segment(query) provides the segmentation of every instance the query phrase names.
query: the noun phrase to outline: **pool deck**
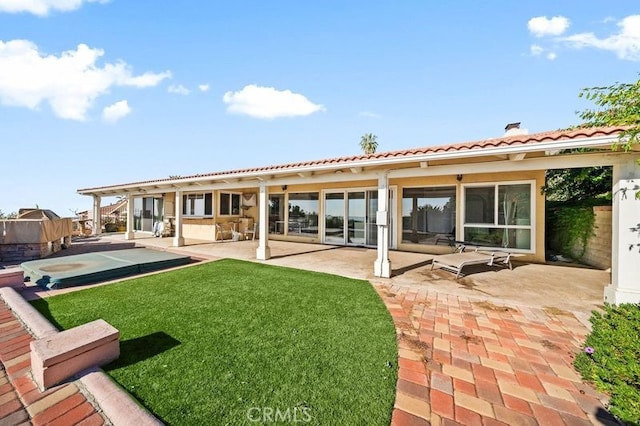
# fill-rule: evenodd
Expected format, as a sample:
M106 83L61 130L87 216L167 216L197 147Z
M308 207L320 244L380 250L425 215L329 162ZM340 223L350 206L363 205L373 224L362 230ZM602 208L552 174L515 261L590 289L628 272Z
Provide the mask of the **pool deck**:
M589 313L601 306L603 289L610 279L607 271L561 265L517 264L513 271L494 269L479 270L459 280L448 272L430 269L430 256L416 253L391 252L394 277L388 280L372 277L375 250L360 248L326 246L272 241L270 245L273 258L264 263L331 273L369 280L383 300L395 323L399 348L399 375L392 425L566 425L615 424L605 408L607 399L582 381L571 365L587 334ZM172 248L170 238L141 238L126 243L121 235L112 235L72 245L68 253L136 244L212 260L226 257L255 261L256 241L211 243L189 240L184 247ZM22 292L25 297L44 297L76 289L48 290L28 288ZM4 415L6 403L0 402L0 420ZM0 339L6 337L0 321ZM13 400L24 401L21 395Z

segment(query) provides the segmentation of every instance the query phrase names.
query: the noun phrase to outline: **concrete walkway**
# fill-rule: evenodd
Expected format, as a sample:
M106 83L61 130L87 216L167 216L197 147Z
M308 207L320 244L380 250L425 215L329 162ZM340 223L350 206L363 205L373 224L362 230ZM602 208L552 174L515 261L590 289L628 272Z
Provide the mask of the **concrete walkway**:
M430 256L424 254L391 252L394 275L391 279L376 279L372 275L375 250L355 248L289 243L274 241L270 243L273 258L265 263L331 273L370 280L391 313L397 329L399 350L399 377L392 425L558 425L615 424L605 409L606 399L582 382L572 366L573 357L579 351L587 333L589 313L601 305L604 285L609 281L609 272L558 265L516 265L515 270L481 269L457 281L446 271L430 270ZM170 238L140 238L134 242L141 245L188 254L204 259L231 258L254 260L257 241L211 243L189 240L184 248L172 248ZM87 242L82 250L91 250L91 244L103 247L131 246L119 234ZM40 292L32 295L43 297L56 292Z

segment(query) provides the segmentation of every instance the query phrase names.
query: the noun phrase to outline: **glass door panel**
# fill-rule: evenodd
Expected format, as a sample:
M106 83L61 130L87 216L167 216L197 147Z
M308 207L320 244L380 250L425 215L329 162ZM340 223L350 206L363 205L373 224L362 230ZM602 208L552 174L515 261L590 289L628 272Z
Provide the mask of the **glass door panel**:
M366 216L365 212L366 208L365 197L365 192L348 192L348 237L347 244L360 245L365 245L365 222Z
M378 194L377 190L371 190L367 192L367 230L366 245L373 246L377 246L377 221L378 199Z
M153 201L153 223L160 222L164 221L163 220L163 199L161 198L154 198Z
M153 218L152 214L153 208L153 198L149 197L144 197L142 201L143 201L142 215L142 225L141 230L147 232L152 232L153 228Z
M134 210L134 230L138 231L142 231L142 216L143 202L143 198L137 197L136 196L133 200Z
M345 244L344 219L345 206L344 193L327 193L325 197L325 208L324 212L325 220L325 225L324 229L325 237L325 243L334 244Z

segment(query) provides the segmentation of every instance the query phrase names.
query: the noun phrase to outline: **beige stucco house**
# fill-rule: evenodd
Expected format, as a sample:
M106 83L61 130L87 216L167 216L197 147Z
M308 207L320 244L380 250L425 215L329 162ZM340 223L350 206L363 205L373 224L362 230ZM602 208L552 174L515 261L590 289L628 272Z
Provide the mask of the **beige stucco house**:
M613 303L640 301L640 285L633 281L640 271L640 254L634 245L639 244L638 232L632 230L640 220L640 202L635 199L640 171L637 163L638 153L611 149L618 142L619 128L594 128L527 134L516 125L509 125L503 137L466 143L421 148L196 175L175 177L81 189L77 193L94 197L94 211L100 211L100 197L125 195L129 199L126 238L134 239L137 233L152 233L160 221L173 237L174 246L183 246L185 238L215 241L221 237L216 224L224 224L241 233L258 224L257 260L270 258L269 240L279 240L338 245L353 245L377 248L377 258L373 266L376 277L391 276L390 249L435 253L450 253L453 242L463 241L484 247L500 247L521 255L523 260L545 262L544 176L547 169L613 165L614 179L612 281L605 292L605 299ZM567 154L564 150L589 147L590 152Z

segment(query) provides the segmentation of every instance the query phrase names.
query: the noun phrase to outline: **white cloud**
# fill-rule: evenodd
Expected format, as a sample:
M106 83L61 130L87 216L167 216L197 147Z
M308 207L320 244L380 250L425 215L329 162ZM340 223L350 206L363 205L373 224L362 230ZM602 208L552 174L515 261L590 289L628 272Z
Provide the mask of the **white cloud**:
M9 13L29 13L40 16L44 16L48 15L50 11L56 10L65 12L75 10L81 7L85 3L106 3L110 0L0 0L0 13L4 12Z
M374 112L368 111L362 111L358 113L358 116L362 117L378 119L382 117L380 114Z
M206 84L202 84L198 85L198 89L203 92L205 92L209 91L210 87L210 86L207 82Z
M177 94L186 96L186 95L190 94L191 91L184 86L180 84L181 85L170 85L167 89L169 93Z
M547 59L549 60L553 60L557 58L557 54L554 52L549 52L546 56Z
M591 32L575 34L561 39L573 48L581 48L590 47L614 52L620 59L635 61L640 61L640 15L630 15L618 22L619 32L604 38L599 38Z
M565 17L561 16L556 16L549 19L545 16L530 18L527 25L529 30L534 36L539 37L548 36L546 35L558 36L564 33L568 28L570 24L569 20Z
M6 42L0 41L0 104L36 109L44 102L48 102L56 116L66 119L84 120L88 111L98 97L107 93L112 86L130 86L138 88L154 86L171 76L170 72L134 75L129 65L121 61L100 66L96 62L104 54L104 50L91 48L84 44L78 45L76 49L63 52L58 56L41 53L35 44L27 40L13 40Z
M102 115L103 120L107 122L115 122L124 117L130 114L132 110L128 104L128 100L122 100L104 108Z
M530 52L532 56L538 56L544 52L544 48L538 45L534 44L530 46Z
M118 80L118 84L125 86L132 86L138 88L154 87L159 84L162 80L167 79L172 77L171 72L167 71L161 73L154 73L148 72L141 75L137 76L126 75ZM127 68L129 67L125 64L124 64ZM130 70L127 71L130 73Z
M263 87L255 85L248 85L239 91L235 92L229 91L224 94L223 99L224 103L228 105L227 111L234 113L247 115L255 118L270 119L283 117L306 116L319 111L326 111L323 105L315 104L302 95L294 93L289 90L278 90L272 87Z

